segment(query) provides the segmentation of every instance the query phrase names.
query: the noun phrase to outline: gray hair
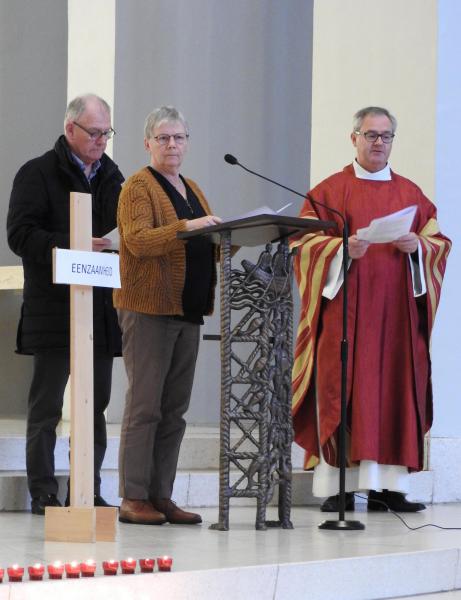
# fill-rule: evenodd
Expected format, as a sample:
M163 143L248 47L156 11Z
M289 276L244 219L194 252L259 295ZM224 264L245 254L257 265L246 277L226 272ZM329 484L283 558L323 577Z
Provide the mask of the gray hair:
M75 121L79 119L86 109L88 100L95 100L100 103L103 108L110 116L111 114L111 110L109 105L104 99L100 97L95 94L90 93L84 95L78 96L69 102L66 111L64 119L64 128L69 121Z
M397 128L397 120L387 109L380 107L373 106L369 106L360 110L354 115L353 120L353 132L360 131L363 121L368 115L381 115L387 117L390 121L392 125L392 132L394 133Z
M162 122L172 122L179 121L184 127L186 134L189 135L189 126L182 113L172 106L162 106L155 109L146 117L144 128L144 135L146 139L150 139L155 128Z

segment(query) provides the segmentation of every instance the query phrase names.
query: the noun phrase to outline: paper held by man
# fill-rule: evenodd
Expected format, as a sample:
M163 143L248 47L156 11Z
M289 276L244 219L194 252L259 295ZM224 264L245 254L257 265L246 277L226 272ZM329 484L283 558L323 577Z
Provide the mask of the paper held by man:
M372 219L368 227L362 228L357 230L357 236L359 240L363 240L372 243L385 243L394 241L410 232L410 230L417 208L416 204L403 209L380 218Z
M120 237L118 227L115 227L114 229L104 235L103 237L110 240L111 242L111 246L107 249L110 250L119 251L120 241Z

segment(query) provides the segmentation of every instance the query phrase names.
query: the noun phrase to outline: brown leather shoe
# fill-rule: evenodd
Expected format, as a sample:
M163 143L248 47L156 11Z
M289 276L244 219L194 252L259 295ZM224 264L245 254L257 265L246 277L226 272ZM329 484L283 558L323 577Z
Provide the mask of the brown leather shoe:
M163 499L152 499L151 501L154 507L165 515L168 522L172 524L198 524L202 522L202 519L200 515L195 513L185 511L180 508L170 499L165 498Z
M148 525L161 525L167 521L165 514L156 510L148 500L128 499L124 498L120 507L119 514L119 521L123 523L141 524Z

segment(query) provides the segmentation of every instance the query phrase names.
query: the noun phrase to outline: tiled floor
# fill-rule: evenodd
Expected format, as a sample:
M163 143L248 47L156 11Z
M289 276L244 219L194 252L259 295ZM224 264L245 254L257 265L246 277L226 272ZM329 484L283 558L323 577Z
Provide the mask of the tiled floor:
M0 546L0 564L3 568L16 562L26 567L38 561L47 564L56 560L67 561L93 558L100 564L103 559L135 557L155 557L167 554L173 556L175 572L218 568L318 561L340 558L358 557L457 548L461 548L461 531L449 531L429 527L411 532L393 515L384 513L368 514L363 510L355 513L353 518L359 519L367 526L364 531L340 532L319 530L317 525L325 517L315 508L297 508L292 511L294 530L271 529L257 532L254 528L255 511L251 508L230 507L230 532L212 531L207 527L217 519L217 509L201 509L204 522L202 526L140 526L120 524L116 541L93 544L69 544L44 541L44 518L26 513L0 513L0 527L2 542ZM461 527L461 505L430 506L425 512L406 516L407 522L413 526L432 523L447 527ZM439 600L461 599L461 592L434 596ZM431 600L434 595L419 598ZM269 514L268 518L275 518L275 514Z
M400 597L394 600L461 600L461 590L456 590L458 591L442 592L434 594L426 594L414 596L408 596Z

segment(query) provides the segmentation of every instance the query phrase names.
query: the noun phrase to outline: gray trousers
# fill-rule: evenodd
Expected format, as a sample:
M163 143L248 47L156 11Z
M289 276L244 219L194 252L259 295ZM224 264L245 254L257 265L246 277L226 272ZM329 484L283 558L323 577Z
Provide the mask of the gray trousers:
M131 499L170 498L176 473L179 451L186 424L183 417L189 406L199 342L200 326L165 316L149 315L126 310L118 310L119 320L122 331L123 355L129 386L127 392L121 431L119 455L119 493L121 497Z

